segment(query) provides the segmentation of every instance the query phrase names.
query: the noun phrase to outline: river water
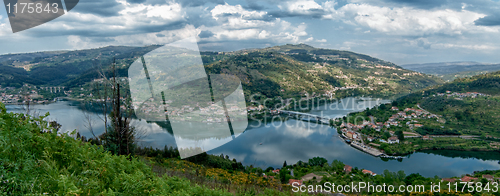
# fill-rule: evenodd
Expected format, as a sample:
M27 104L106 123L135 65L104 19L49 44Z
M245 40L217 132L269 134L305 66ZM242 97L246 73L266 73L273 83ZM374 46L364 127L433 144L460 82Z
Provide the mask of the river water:
M441 177L457 176L479 170L494 169L500 169L500 153L480 153L468 152L462 157L459 152L450 157L449 152L417 152L402 160L382 160L355 149L341 140L338 136L336 129L329 126L292 119L261 122L250 121L245 132L239 135L235 139L215 136L211 137L204 136L200 137L195 136L186 138L175 137L159 124L135 119L131 122L139 132L139 145L162 148L166 145L175 147L177 142L181 141L185 143L202 144L210 147L208 153L217 155L224 154L236 159L246 165L258 166L264 169L270 166L281 167L286 159L288 164L292 164L300 160L304 161L317 156L326 158L330 162L336 159L354 167L367 169L380 174L386 169L393 172L403 170L406 174L419 173L424 176L431 177L437 175ZM66 132L76 130L86 137L93 137L88 128L88 123L82 111L78 107L78 102L61 101L46 105L33 105L31 111L41 115L50 112L49 120L55 120L62 125L61 131ZM344 116L351 112L363 110L367 107L372 107L389 100L372 99L346 98L337 102L316 107L308 113L335 118ZM99 136L104 130L104 124L96 113L92 118L92 126L95 134ZM193 130L202 130L207 125L199 123L184 123ZM17 112L25 112L21 106L13 105L7 105L8 111Z

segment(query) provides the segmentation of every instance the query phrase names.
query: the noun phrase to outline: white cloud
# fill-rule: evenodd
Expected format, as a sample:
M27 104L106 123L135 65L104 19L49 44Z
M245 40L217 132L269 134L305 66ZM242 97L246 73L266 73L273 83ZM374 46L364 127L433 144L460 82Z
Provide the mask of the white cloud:
M213 42L225 40L250 40L254 39L259 40L268 40L275 43L292 43L309 42L314 41L314 38L310 36L306 39L305 36L308 36L307 29L307 25L304 23L294 26L289 22L279 18L271 19L267 18L267 12L263 11L250 11L245 9L240 5L218 5L210 11L213 18L217 21L218 25L210 27L203 26L199 29L212 32L215 36L203 40L208 41L213 41Z
M185 21L185 16L179 4L174 3L166 5L153 5L129 4L115 16L105 17L89 13L72 12L68 12L64 15L52 21L31 29L15 34L17 35L37 37L52 36L67 36L71 35L79 37L100 38L110 38L123 35L136 35L159 32L168 28L174 29L177 28L183 28L184 25L175 26L175 24L180 24ZM74 36L70 40L77 41ZM116 45L121 43L112 43ZM84 39L79 41L85 41Z
M340 19L340 18L342 15L333 7L337 5L337 2L333 1L325 1L327 2L323 3L323 8L325 11L325 15L323 15L323 18L326 19Z
M394 8L375 6L366 4L348 4L336 10L334 8L335 3L331 2L325 2L324 6L328 13L323 16L324 19L330 19L341 20L348 24L363 26L384 33L391 35L400 35L419 36L433 34L460 35L467 32L497 32L499 28L485 27L479 27L474 24L474 21L487 15L465 10L457 11L448 9L442 10L428 10L403 7L394 7Z
M178 20L182 19L181 5L179 4L172 4L172 5L152 6L147 6L147 10L146 15L148 17L161 17L162 19L171 20Z
M111 43L119 43L120 45L137 46L171 43L175 41L198 35L201 31L199 29L195 29L193 25L187 25L183 28L172 30L167 30L159 32L141 34L140 36L136 35L123 35L112 37ZM68 43L75 49L95 48L110 45L106 42L97 42L89 38L80 36L68 36Z
M249 11L244 9L241 5L237 5L233 6L226 3L225 5L219 5L215 6L215 8L211 10L212 16L217 20L218 20L225 15L230 14L238 15L243 19L261 19L268 13L264 11Z
M438 49L459 49L476 50L493 50L498 49L498 47L487 44L459 44L443 43L439 43L437 44L433 44L432 46Z
M411 46L424 48L425 49L443 50L450 49L464 49L468 50L485 51L490 51L498 49L498 47L492 44L484 44L472 43L476 41L474 41L465 39L466 40L456 40L455 39L453 43L447 43L450 41L446 40L439 39L433 38L420 38L411 40L407 39L404 39L404 41L408 42Z
M12 32L9 25L6 23L8 22L7 19L3 20L2 21L2 17L0 14L0 36L2 36L8 34L10 32Z
M278 5L278 7L282 10L287 12L290 14L302 15L317 14L317 10L322 10L324 8L313 0L300 0L298 1L288 1L286 2L282 5Z

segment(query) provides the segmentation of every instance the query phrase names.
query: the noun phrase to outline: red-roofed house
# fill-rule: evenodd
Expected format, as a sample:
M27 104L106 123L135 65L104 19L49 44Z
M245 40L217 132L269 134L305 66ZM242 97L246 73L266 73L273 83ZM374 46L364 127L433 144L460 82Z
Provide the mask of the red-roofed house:
M457 180L453 178L443 178L442 181L443 183L445 181L453 183Z
M346 134L347 137L351 139L356 139L357 138L357 134L356 133L351 131L347 131Z
M373 176L377 175L376 174L369 170L364 169L362 172L365 174L369 174Z
M461 178L461 181L464 182L468 182L472 180L476 180L477 178L472 177L468 176L465 176Z
M352 167L348 165L346 165L344 166L344 170L346 173L350 173L352 171Z
M392 144L396 143L399 143L399 141L398 137L393 136L393 137L388 138L388 143Z
M290 179L289 178L289 183L287 184L291 185L300 186L304 183L303 182L302 180Z
M415 127L423 127L423 125L421 124L414 124Z
M272 170L273 173L279 173L280 171L280 169L275 169L277 170Z
M269 176L265 175L264 178L274 179L276 177L274 176Z
M482 178L484 178L488 180L489 181L493 181L494 179L495 178L491 175L482 175Z

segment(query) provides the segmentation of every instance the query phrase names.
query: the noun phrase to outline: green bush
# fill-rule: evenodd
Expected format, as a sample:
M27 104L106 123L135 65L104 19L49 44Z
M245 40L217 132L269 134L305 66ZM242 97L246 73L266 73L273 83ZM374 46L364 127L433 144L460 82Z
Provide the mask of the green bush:
M74 139L66 134L58 133L56 129L50 127L48 122L43 120L48 114L37 118L21 114L7 113L4 105L0 102L0 196L5 194L12 195L41 195L45 194L52 195L172 195L221 195L230 193L219 190L213 190L193 184L188 180L175 177L159 177L143 162L134 157L116 156L111 154L100 147Z

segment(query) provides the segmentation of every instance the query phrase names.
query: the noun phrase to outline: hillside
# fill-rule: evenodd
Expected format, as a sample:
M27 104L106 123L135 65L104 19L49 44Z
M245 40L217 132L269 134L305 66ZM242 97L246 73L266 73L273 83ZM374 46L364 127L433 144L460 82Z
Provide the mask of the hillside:
M428 126L428 131L432 127L436 128L436 132L440 129L452 131L458 134L471 134L471 135L500 137L500 133L497 128L500 124L499 118L500 114L500 71L467 78L457 79L453 82L438 86L425 90L422 94L418 93L411 94L400 98L396 101L397 105L405 106L410 106L418 103L424 109L441 116L446 121L443 122L444 128L438 128L440 125L433 123Z
M242 81L247 95L259 92L268 97L298 97L308 95L334 94L334 96L359 95L391 96L397 94L403 94L443 82L437 78L403 69L397 65L364 55L346 51L314 48L305 44L279 46L261 49L254 49L222 54L224 58L220 58L221 54L205 54L204 58L208 73L225 73L237 75Z
M476 75L483 74L500 70L500 64L492 64L473 62L443 62L439 63L412 64L402 65L406 70L407 69L427 74L435 75L440 77L446 81L452 81L457 78L470 77Z
M456 79L452 82L430 88L398 98L391 104L382 105L378 108L368 109L362 112L350 114L348 118L349 123L358 117L365 119L373 118L377 130L369 128L361 128L359 132L375 138L387 138L395 135L401 140L405 140L404 144L400 141L398 144L388 145L383 142L376 141L380 148L388 152L399 154L407 154L419 150L433 149L485 151L498 151L500 147L500 133L498 129L500 122L500 71L467 78Z
M258 93L268 97L302 97L306 95L332 95L336 97L358 95L391 96L398 94L404 94L430 86L442 83L439 78L403 69L395 64L368 56L347 51L314 48L303 44L297 45L286 45L260 49L253 49L230 52L201 52L202 58L208 73L227 73L237 75L242 81L247 96ZM90 82L99 77L96 70L99 65L109 68L114 58L118 64L117 73L118 77L126 77L128 68L137 58L160 46L136 47L121 47L111 46L103 48L73 51L46 52L14 55L10 54L0 56L0 82L3 87L10 86L18 87L25 83L46 86L64 86L68 88L78 87Z
M110 46L102 48L72 51L64 51L44 52L20 54L14 54L0 55L0 83L4 86L18 86L24 83L36 85L59 86L70 86L74 84L79 84L79 78L97 78L98 74L92 74L98 65L110 65L114 57L120 62L128 64L132 63L132 59L137 58L146 53L159 47L160 46L134 47Z

